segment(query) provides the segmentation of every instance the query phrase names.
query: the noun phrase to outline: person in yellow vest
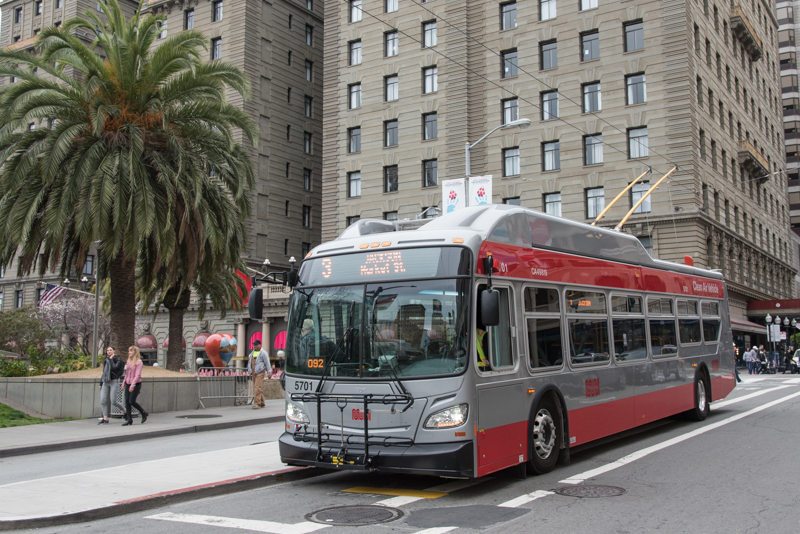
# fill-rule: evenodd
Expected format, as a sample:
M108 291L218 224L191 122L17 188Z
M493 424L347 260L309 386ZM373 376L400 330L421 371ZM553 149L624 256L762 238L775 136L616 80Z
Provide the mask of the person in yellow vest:
M265 376L272 377L270 362L267 351L263 350L261 345L261 341L255 340L253 344L253 348L248 363L248 372L254 374L254 388L253 409L257 409L265 407L265 401L262 389L262 384Z
M476 329L476 346L478 359L477 364L479 370L486 371L490 371L490 364L486 355L486 331L481 329Z

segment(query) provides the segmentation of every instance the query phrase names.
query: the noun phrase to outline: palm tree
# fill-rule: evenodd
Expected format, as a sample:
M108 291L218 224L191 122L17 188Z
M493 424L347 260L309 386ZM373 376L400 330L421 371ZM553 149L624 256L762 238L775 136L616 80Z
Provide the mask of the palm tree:
M143 0L132 19L127 21L116 0L99 4L106 21L90 11L57 27L44 28L38 37L35 55L22 51L0 51L0 77L16 77L17 82L0 87L0 257L0 265L7 266L17 255L20 274L30 272L38 256L63 276L73 268L81 269L88 249L97 241L99 265L111 282L111 344L124 347L134 342L135 271L143 242L155 253L147 268L156 272L182 247L191 246L177 238L181 229L215 215L206 213L208 194L230 197L238 209L247 204L254 177L248 154L236 139L244 137L252 146L258 142L257 126L248 115L225 100L226 91L247 98L250 87L242 70L224 62L203 60L206 39L197 31L182 31L154 46L164 16L141 15ZM84 42L78 35L98 35L91 43ZM30 122L49 126L29 129ZM187 257L198 251L186 248ZM187 272L197 271L189 263Z

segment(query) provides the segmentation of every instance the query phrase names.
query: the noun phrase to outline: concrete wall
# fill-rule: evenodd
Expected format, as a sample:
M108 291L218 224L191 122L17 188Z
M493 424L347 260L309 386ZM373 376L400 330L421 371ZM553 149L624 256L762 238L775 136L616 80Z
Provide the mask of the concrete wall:
M39 413L56 418L82 418L97 417L101 416L100 399L100 391L97 379L64 379L27 377L25 378L0 378L0 397L4 397ZM200 407L197 377L192 376L173 378L143 378L142 389L138 401L148 412L153 413L196 409ZM283 392L277 380L265 381L262 389L267 398L283 398ZM218 393L230 396L234 388L234 378L221 378ZM208 399L203 401L205 407L234 406L234 398L226 399ZM200 390L206 397L211 391L207 381L202 381Z

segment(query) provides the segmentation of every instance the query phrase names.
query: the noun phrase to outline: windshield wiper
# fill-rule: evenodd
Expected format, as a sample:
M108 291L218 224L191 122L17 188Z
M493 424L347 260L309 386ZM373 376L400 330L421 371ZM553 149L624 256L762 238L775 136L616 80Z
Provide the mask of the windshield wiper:
M348 347L349 345L348 340L354 329L353 324L355 301L351 301L349 311L348 326L343 332L342 336L335 345L336 349L330 358L326 359L321 378L317 388L316 392L322 392L322 388L331 366L336 363L337 358L339 354L347 354Z

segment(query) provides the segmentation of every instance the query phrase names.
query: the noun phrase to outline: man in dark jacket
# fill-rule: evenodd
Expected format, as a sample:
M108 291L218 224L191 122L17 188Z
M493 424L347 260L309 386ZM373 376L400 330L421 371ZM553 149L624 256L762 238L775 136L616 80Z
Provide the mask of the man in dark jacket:
M120 379L124 373L125 363L117 356L114 347L109 347L106 351L106 358L103 363L103 369L100 382L101 398L102 418L98 419L98 424L105 424L109 423L108 418L110 411L110 406L112 402L121 412L125 413L125 407L120 404L116 398L116 393L120 388Z

